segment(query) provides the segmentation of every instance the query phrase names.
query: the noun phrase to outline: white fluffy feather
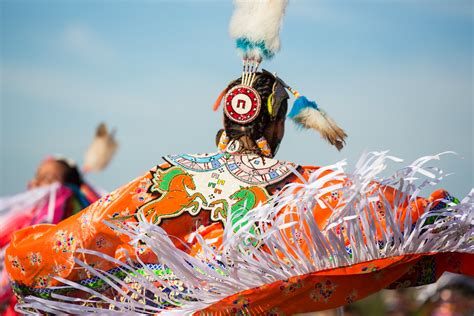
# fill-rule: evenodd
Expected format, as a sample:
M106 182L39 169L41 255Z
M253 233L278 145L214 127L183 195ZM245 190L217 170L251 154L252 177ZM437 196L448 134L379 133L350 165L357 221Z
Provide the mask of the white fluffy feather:
M235 0L235 10L231 19L229 31L231 36L235 39L240 38L246 38L253 42L259 42L263 41L268 49L274 53L280 49L280 44L279 33L282 21L288 1L289 0Z
M324 139L325 139L339 150L344 146L345 140L347 134L335 123L333 119L328 116L322 109L318 110L311 108L305 108L298 113L293 119L302 125L306 128L310 128L318 131Z

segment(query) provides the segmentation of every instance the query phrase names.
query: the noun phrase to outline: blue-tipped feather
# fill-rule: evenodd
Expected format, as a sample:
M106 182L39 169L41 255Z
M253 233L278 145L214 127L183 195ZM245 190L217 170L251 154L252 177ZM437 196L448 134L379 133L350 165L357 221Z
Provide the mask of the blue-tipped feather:
M236 48L242 51L242 52L246 52L250 50L252 45L252 44L248 39L244 38L239 38L237 39L236 40Z
M267 48L264 41L255 42L251 41L247 38L239 38L237 39L236 40L236 48L241 51L244 57L248 55L253 51L259 52L258 53L259 57L263 60L268 60L272 58L275 54L276 53Z
M303 109L308 108L312 108L316 110L319 110L318 105L313 101L308 100L305 96L299 96L295 101L289 114L288 115L289 118L294 119Z
M299 127L310 129L313 129L319 132L323 138L333 145L339 150L343 148L347 134L313 101L308 100L305 96L299 96L295 101L291 110L287 117L291 118Z

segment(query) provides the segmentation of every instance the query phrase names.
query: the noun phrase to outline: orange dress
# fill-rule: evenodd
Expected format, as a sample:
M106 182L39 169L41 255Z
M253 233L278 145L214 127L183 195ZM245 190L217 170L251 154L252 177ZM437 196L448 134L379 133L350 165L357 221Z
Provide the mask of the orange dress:
M172 308L206 314L212 313L287 314L328 309L347 304L387 287L414 286L433 282L446 270L473 275L471 247L465 237L471 230L465 231L457 244L424 242L424 236L455 238L445 222L468 228L467 220L448 214L447 208L456 207L453 199L443 191L434 192L428 200L392 188L387 181L380 183L362 172L375 168L372 164L352 175L343 174L340 164L325 168L298 166L294 164L250 155L218 154L165 156L166 163L110 193L79 213L55 225L37 225L18 231L14 236L5 256L5 264L23 309L77 313L77 304L91 308L112 308L109 300L91 303L87 298L103 295L117 302L116 309L137 311L137 306L157 312ZM137 285L149 293L151 284L167 297L137 298L131 294ZM54 304L59 301L55 294L77 297L77 302ZM456 214L471 212L473 204L460 203ZM443 216L422 217L425 212L437 209L444 210ZM144 285L138 275L146 275L152 283ZM112 283L127 291L114 290ZM228 289L218 287L228 281ZM48 309L42 309L45 302L49 302Z
M71 215L76 213L97 200L99 196L88 184L84 183L79 187L72 185L60 185L57 183L51 185L34 189L11 197L7 197L4 201L0 201L2 208L0 219L0 254L4 252L16 231L26 227L40 223L57 223ZM14 310L16 300L11 289L6 271L3 267L3 262L0 266L0 301L2 306L0 306L0 313L7 315L18 315Z

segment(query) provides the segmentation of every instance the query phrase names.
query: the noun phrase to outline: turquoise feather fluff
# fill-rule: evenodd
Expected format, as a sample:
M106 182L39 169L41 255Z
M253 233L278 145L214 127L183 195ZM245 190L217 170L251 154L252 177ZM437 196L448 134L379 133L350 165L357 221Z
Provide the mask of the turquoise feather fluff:
M288 0L234 0L235 10L230 22L229 29L231 37L235 39L237 48L244 60L248 59L260 62L261 61L270 59L280 50L280 38L279 34L283 18Z

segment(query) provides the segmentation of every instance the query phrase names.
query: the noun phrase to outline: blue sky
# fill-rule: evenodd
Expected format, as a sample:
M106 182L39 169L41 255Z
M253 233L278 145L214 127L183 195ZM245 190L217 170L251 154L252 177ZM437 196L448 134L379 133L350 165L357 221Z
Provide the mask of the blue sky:
M217 95L230 80L239 75L240 63L227 30L232 10L232 1L2 1L1 6L1 29L0 196L22 191L38 164L47 154L59 153L72 157L80 163L97 124L103 121L116 128L120 147L114 160L105 172L87 177L94 184L110 190L142 174L149 168L161 162L161 156L170 153L215 151L214 136L221 123L221 113L212 112L211 107ZM310 98L316 100L349 134L347 147L340 152L325 144L315 133L298 131L290 122L278 158L310 165L329 164L345 158L352 166L363 151L386 150L410 163L418 157L448 150L456 151L458 156L446 156L436 165L454 174L446 179L444 186L458 196L464 196L473 186L473 4L470 0L420 1L328 1L290 0L282 31L282 51L264 68L277 72L288 83Z

